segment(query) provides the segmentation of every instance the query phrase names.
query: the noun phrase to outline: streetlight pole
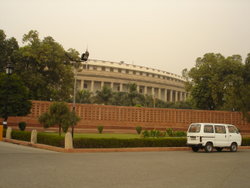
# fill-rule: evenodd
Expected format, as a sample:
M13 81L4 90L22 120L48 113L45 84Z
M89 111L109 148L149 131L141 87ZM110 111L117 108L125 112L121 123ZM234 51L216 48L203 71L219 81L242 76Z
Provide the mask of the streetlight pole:
M77 75L76 66L76 61L74 61L74 88L73 103L73 111L75 114L75 110L76 96L76 79ZM83 53L81 57L81 61L84 62L88 60L89 54L88 50L86 50L85 53ZM74 131L74 125L72 125L72 137L73 139Z
M4 106L5 112L3 123L3 126L6 130L7 128L8 125L7 124L8 114L9 116L8 111L8 107L7 109L8 105L8 91L7 89L6 102ZM6 73L8 77L13 73L13 70L14 68L10 59L10 57L8 57L8 60L6 68Z

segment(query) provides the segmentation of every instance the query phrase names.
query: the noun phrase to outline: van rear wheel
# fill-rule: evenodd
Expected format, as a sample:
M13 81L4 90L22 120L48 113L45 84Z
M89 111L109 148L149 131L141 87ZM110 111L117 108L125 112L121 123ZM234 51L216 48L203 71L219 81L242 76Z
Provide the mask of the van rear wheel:
M238 148L237 144L236 143L232 143L230 147L230 151L232 152L236 152Z
M219 152L220 152L224 149L221 147L216 147L215 149Z
M192 147L192 151L194 152L198 152L199 148L200 147Z
M212 152L213 148L213 144L209 142L209 143L206 144L204 149L205 149L206 152Z

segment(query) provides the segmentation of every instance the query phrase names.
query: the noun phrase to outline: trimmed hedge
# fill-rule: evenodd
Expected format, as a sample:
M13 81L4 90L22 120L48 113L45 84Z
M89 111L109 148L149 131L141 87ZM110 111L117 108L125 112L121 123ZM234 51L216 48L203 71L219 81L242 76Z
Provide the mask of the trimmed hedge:
M250 137L244 137L246 138L242 138L242 142L241 146L250 146Z
M29 142L31 138L31 132L27 131L22 131L12 130L11 137L13 139L25 141L28 141Z
M117 148L138 147L185 147L186 145L186 138L151 138L131 139L127 139L107 138L75 138L74 141L74 148Z
M49 135L45 133L38 133L37 136L37 143L48 145L60 147L64 148L65 143L64 142L64 136L54 135Z

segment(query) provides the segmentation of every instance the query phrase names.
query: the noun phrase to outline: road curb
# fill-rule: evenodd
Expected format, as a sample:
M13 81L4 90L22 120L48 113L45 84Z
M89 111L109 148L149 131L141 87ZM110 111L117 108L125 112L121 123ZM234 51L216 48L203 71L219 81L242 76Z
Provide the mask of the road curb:
M23 141L12 139L3 138L3 141L6 142L20 145L33 147L36 148L49 150L57 152L72 153L84 153L103 152L146 152L165 151L188 151L192 150L188 147L150 147L126 148L84 148L78 149L80 148L72 149L66 149L54 146L47 145L41 144L32 144L31 142ZM239 149L250 149L250 146L240 146Z

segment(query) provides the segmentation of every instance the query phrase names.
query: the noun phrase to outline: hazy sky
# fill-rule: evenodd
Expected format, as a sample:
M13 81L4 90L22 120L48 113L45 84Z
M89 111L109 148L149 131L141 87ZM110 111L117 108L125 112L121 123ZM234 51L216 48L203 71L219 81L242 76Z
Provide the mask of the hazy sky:
M189 69L195 65L196 58L202 56L206 53L210 52L221 53L225 56L229 56L235 54L240 54L244 59L250 51L250 0L0 0L0 29L4 30L8 37L16 37L21 46L22 36L30 30L37 30L42 38L46 36L51 36L66 49L70 48L74 48L80 52L84 52L87 46L89 50L91 59L96 59L114 61L124 61L132 64L146 66L159 69L178 74L185 68Z

